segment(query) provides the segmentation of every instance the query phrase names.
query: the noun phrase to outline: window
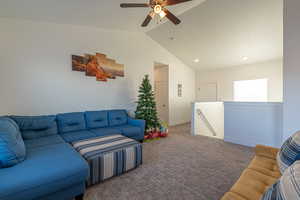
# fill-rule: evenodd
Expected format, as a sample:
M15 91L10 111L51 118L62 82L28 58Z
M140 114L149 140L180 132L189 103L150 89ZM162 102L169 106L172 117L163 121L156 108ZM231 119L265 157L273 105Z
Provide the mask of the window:
M234 81L234 101L253 102L266 102L268 99L268 79L258 79L256 80L248 80L238 81Z

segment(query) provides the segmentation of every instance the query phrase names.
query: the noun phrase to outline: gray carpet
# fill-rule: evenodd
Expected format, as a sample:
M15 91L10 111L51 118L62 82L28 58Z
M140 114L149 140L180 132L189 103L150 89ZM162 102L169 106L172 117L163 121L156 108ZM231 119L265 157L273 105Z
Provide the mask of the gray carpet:
M226 143L220 140L210 138L201 136L190 136L189 124L170 128L170 137L148 143L144 143L144 162L142 166L137 169L118 177L113 178L101 184L92 187L88 189L85 196L85 200L182 200L217 200L221 198L224 193L230 189L230 188L238 178L253 156L253 149L243 146Z

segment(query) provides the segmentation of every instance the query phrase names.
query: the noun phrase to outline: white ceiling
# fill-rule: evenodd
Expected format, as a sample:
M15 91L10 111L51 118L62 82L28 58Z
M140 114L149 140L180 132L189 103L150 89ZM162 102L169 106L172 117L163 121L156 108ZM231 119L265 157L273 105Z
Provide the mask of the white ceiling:
M112 29L132 31L145 31L151 37L188 65L197 69L211 69L255 63L282 58L283 44L283 0L195 0L168 8L178 16L182 21L181 25L175 26L168 21L159 25L153 20L148 28L141 28L140 25L150 10L147 8L135 8L121 9L119 3L143 3L149 0L0 0L0 17L17 18L39 21L44 21L65 24L84 25ZM199 59L199 63L192 62L195 58ZM247 61L243 60L243 57L249 57ZM175 39L170 40L171 36Z
M120 8L120 3L145 3L150 0L0 0L0 17L14 18L18 18L37 21L44 21L56 23L93 26L102 28L123 30L132 31L148 31L158 25L153 21L147 28L143 28L140 26L146 17L150 10L149 8ZM193 1L180 4L175 6L169 7L171 11L178 15L200 4L204 0L193 0Z
M206 0L205 2L191 9L180 16L183 22L178 27L168 22L146 33L188 65L200 70L205 69L212 69L250 64L262 62L270 60L281 59L283 55L283 0ZM248 57L248 60L244 61L243 57ZM199 59L199 63L194 62L195 59ZM174 40L169 39L174 36Z

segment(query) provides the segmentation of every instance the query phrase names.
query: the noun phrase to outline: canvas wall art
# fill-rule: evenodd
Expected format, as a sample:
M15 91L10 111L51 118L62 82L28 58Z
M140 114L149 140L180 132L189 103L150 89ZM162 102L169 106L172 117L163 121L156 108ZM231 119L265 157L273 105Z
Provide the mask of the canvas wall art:
M108 79L116 79L116 77L124 77L124 65L122 64L118 64L115 60L108 58L105 54L97 53L95 55L91 54L86 54L82 56L74 55L72 55L72 70L75 71L85 72L86 76L91 76L96 77L97 82L98 81L108 81Z

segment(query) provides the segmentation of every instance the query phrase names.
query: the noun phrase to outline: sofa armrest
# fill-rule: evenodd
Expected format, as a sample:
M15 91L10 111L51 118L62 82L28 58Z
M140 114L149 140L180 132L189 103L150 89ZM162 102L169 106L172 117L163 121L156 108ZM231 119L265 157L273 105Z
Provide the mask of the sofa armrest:
M273 159L276 159L277 154L279 150L280 149L268 146L260 145L256 145L255 150L255 152L257 156L261 156Z
M145 124L146 126L145 120L135 119L129 117L128 120L128 124L134 126L140 127L141 129L140 141L141 140L145 139L144 138L145 128Z

